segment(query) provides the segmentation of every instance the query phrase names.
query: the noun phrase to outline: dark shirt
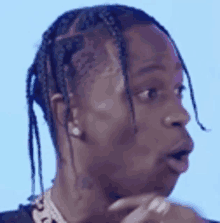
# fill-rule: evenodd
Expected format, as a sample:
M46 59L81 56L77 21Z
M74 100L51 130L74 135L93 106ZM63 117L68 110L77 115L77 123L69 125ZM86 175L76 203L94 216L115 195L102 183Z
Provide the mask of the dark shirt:
M33 209L32 205L26 205L24 206L20 204L18 210L10 211L8 211L0 213L0 223L34 223L32 216L32 209ZM208 223L220 223L220 222L211 220L207 220L210 222ZM203 219L206 220L208 219ZM51 222L54 223L56 222Z
M33 206L29 205L24 206L20 204L18 210L10 211L8 211L0 213L0 223L34 223L31 213L32 211L32 207Z

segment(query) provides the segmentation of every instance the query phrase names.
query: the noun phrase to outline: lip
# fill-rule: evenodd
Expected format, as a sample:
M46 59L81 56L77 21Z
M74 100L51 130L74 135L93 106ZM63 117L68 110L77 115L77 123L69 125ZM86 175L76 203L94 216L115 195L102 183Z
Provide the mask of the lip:
M167 155L166 160L166 162L170 168L171 168L179 174L183 173L187 171L189 167L189 154L193 151L194 145L193 141L187 140L181 140L176 144L172 148ZM174 156L174 154L176 154L184 150L185 152L183 156L181 156L181 159L176 159Z
M168 156L170 156L177 153L182 152L180 151L185 150L187 153L187 155L191 153L192 152L194 148L194 144L193 141L185 140L182 140L178 141L178 143L174 145L170 151L169 150Z

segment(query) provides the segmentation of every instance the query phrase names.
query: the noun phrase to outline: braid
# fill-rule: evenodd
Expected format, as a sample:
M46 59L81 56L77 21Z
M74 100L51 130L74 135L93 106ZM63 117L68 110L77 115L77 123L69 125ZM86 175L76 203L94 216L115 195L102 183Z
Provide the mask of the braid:
M44 40L45 40L42 44L41 48L38 55L38 61L37 72L39 76L40 79L43 79L42 88L42 90L45 102L46 110L46 119L50 121L48 122L51 123L51 116L49 107L49 103L48 90L49 92L47 81L48 83L48 78L46 70L46 50L48 39L48 33L46 32L43 36ZM37 141L38 151L38 165L40 182L41 190L42 194L44 195L43 181L42 176L42 168L41 153L40 142L38 133L37 122L35 114L34 115L34 121L36 137Z
M32 65L28 71L27 82L27 87L26 92L28 104L29 122L29 133L28 137L29 149L29 153L31 164L31 168L32 176L31 174L32 184L32 193L34 196L35 184L35 167L34 160L33 143L33 130L32 126L33 114L34 113L33 108L33 96L31 95L30 88L32 78L34 69L34 65ZM31 200L31 197L30 198Z
M65 124L65 128L68 133L68 119L70 112L70 101L68 93L67 88L66 80L68 79L66 72L64 70L64 65L69 63L73 52L75 53L80 50L84 47L84 40L82 35L76 35L72 41L64 39L63 41L59 41L59 42L55 47L55 61L57 61L57 67L56 71L57 75L57 83L60 90L63 96L64 101L67 106L67 108L64 114ZM77 172L74 164L73 157L73 151L70 146L69 149L71 156L72 165L74 169L75 173ZM68 136L69 145L71 145L71 143L69 138ZM76 177L76 181L77 183L78 176L77 174Z
M183 59L180 54L178 49L175 44L173 40L172 40L177 51L183 67L185 72L187 76L189 86L190 90L190 94L193 106L195 113L197 123L201 128L204 131L208 132L212 131L210 129L206 129L200 122L198 118L198 113L197 106L195 101L193 87L192 88L191 78L189 74L188 70L185 64Z
M39 174L41 190L42 194L44 194L43 182L42 171L42 160L41 153L40 140L38 128L37 119L33 109L33 104L34 100L41 106L45 114L44 116L48 123L50 129L50 133L52 137L55 147L57 153L60 158L61 156L59 149L58 151L57 143L54 131L54 124L51 113L50 109L49 100L48 77L47 72L45 74L46 68L46 57L49 50L49 46L51 46L51 39L55 36L57 29L62 35L65 31L63 27L66 23L66 30L68 25L75 16L76 19L76 14L72 12L72 14L69 12L64 15L58 18L52 25L43 35L43 39L42 44L31 67L30 67L28 71L28 75L26 81L27 85L26 94L28 104L29 124L29 153L31 164L31 168L32 176L31 174L32 184L32 195L27 199L32 202L36 198L35 193L35 167L34 163L33 140L33 124L34 126L37 141L38 151L38 162ZM35 75L38 74L37 78L35 80L33 93L31 95L31 82L33 75ZM43 101L37 93L37 91L40 91L39 86L40 88L40 80L42 80L42 91ZM67 17L71 18L68 22Z
M212 130L207 130L200 122L198 119L198 113L197 106L195 101L193 88L192 85L190 76L188 70L182 57L179 51L177 46L176 46L175 42L170 35L168 31L153 18L154 22L154 24L168 36L173 44L177 52L178 56L180 60L184 70L187 76L189 86L190 90L190 94L194 110L196 118L196 120L198 124L204 132L205 131L209 132Z
M32 196L27 200L33 200L35 197L35 170L33 144L33 125L35 131L38 149L38 163L40 183L42 193L44 194L42 171L42 162L40 140L36 115L35 115L33 107L34 99L44 112L44 117L48 124L52 140L58 156L61 160L61 155L57 141L55 126L55 120L53 120L49 100L49 90L53 89L54 93L61 93L67 106L65 113L65 127L68 132L67 120L70 112L70 100L68 94L66 81L68 77L67 73L64 70L64 64L69 64L71 57L71 55L84 48L84 40L83 35L79 35L70 40L62 40L55 44L55 37L65 34L72 23L78 18L78 21L76 25L76 31L83 31L95 26L99 23L103 23L107 28L109 32L114 38L119 57L121 68L125 83L126 91L126 95L128 100L131 117L131 121L135 134L137 131L135 120L135 112L129 86L129 77L127 73L127 61L126 44L122 34L122 32L125 28L134 24L142 23L147 24L154 24L166 34L172 41L177 51L183 67L186 73L188 80L190 89L190 93L197 121L201 128L206 131L206 129L198 120L198 116L197 107L195 102L193 90L189 73L181 56L177 47L166 29L162 26L152 17L141 10L126 6L116 4L114 5L103 5L91 7L86 7L69 11L59 17L43 35L42 43L37 53L33 63L29 69L26 81L27 85L26 94L28 106L29 124L29 134L28 139L30 160L31 162ZM47 58L48 54L51 58L50 62L52 68L50 73L47 72ZM32 78L35 74L36 77L32 94L31 92L31 86ZM125 24L122 25L118 16L122 16L124 21L126 20ZM70 148L71 158L73 152ZM74 170L76 174L75 166L73 163Z
M37 120L35 113L33 111L33 119L35 131L37 143L38 149L38 162L39 172L40 184L42 193L44 193L43 183L42 168L42 160L41 151L40 140L39 133L38 129Z
M136 124L135 121L135 111L132 100L130 91L129 78L127 72L127 64L126 57L127 59L126 51L126 47L125 42L123 38L122 34L119 29L115 24L115 21L113 17L110 13L105 10L103 10L103 11L99 13L100 18L102 18L107 27L109 31L114 37L116 41L115 40L116 43L119 56L120 64L121 62L122 73L124 77L126 89L126 95L130 106L131 122L133 126L134 134L136 134L137 130Z

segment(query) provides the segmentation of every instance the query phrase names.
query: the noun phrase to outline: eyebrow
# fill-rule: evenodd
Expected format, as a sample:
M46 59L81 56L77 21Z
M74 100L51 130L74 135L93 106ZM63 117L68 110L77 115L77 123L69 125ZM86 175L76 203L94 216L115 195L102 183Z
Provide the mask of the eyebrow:
M133 78L137 78L138 77L143 76L143 74L149 73L154 71L157 70L161 70L165 71L166 70L166 66L162 64L154 64L147 66L143 67L137 71L135 76L133 76ZM179 62L177 62L176 65L175 70L179 70L183 69L182 64Z

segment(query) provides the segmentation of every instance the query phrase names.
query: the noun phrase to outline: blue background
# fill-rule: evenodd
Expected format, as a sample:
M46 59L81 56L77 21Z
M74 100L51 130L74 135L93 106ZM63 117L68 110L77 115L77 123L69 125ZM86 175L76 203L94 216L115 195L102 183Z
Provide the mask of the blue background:
M220 0L183 0L120 0L116 2L111 0L107 2L100 0L87 1L53 0L24 1L9 0L0 2L0 25L1 29L0 42L0 62L1 66L0 99L0 121L1 125L0 132L1 145L0 156L0 212L10 210L17 209L20 203L27 204L27 198L31 193L31 174L28 150L28 121L26 99L25 95L27 70L34 58L43 33L58 16L68 10L80 7L106 3L114 3L125 4L142 9L157 19L168 30L175 41L186 63L192 79L200 120L208 129L213 129L210 133L203 132L195 121L195 117L188 89L185 93L184 104L193 119L187 127L195 142L195 149L190 158L190 169L181 176L174 191L169 199L194 207L205 217L220 221L220 160L219 131L220 65L220 59L219 55L220 49L219 39L220 33L219 28L220 16L219 12L220 6ZM55 155L46 124L41 111L36 104L35 109L38 119L42 146L44 183L45 189L52 186L51 180L55 175ZM36 192L40 193L38 177L38 172L36 178ZM188 88L188 83L185 76L185 84ZM36 142L34 148L37 152Z

